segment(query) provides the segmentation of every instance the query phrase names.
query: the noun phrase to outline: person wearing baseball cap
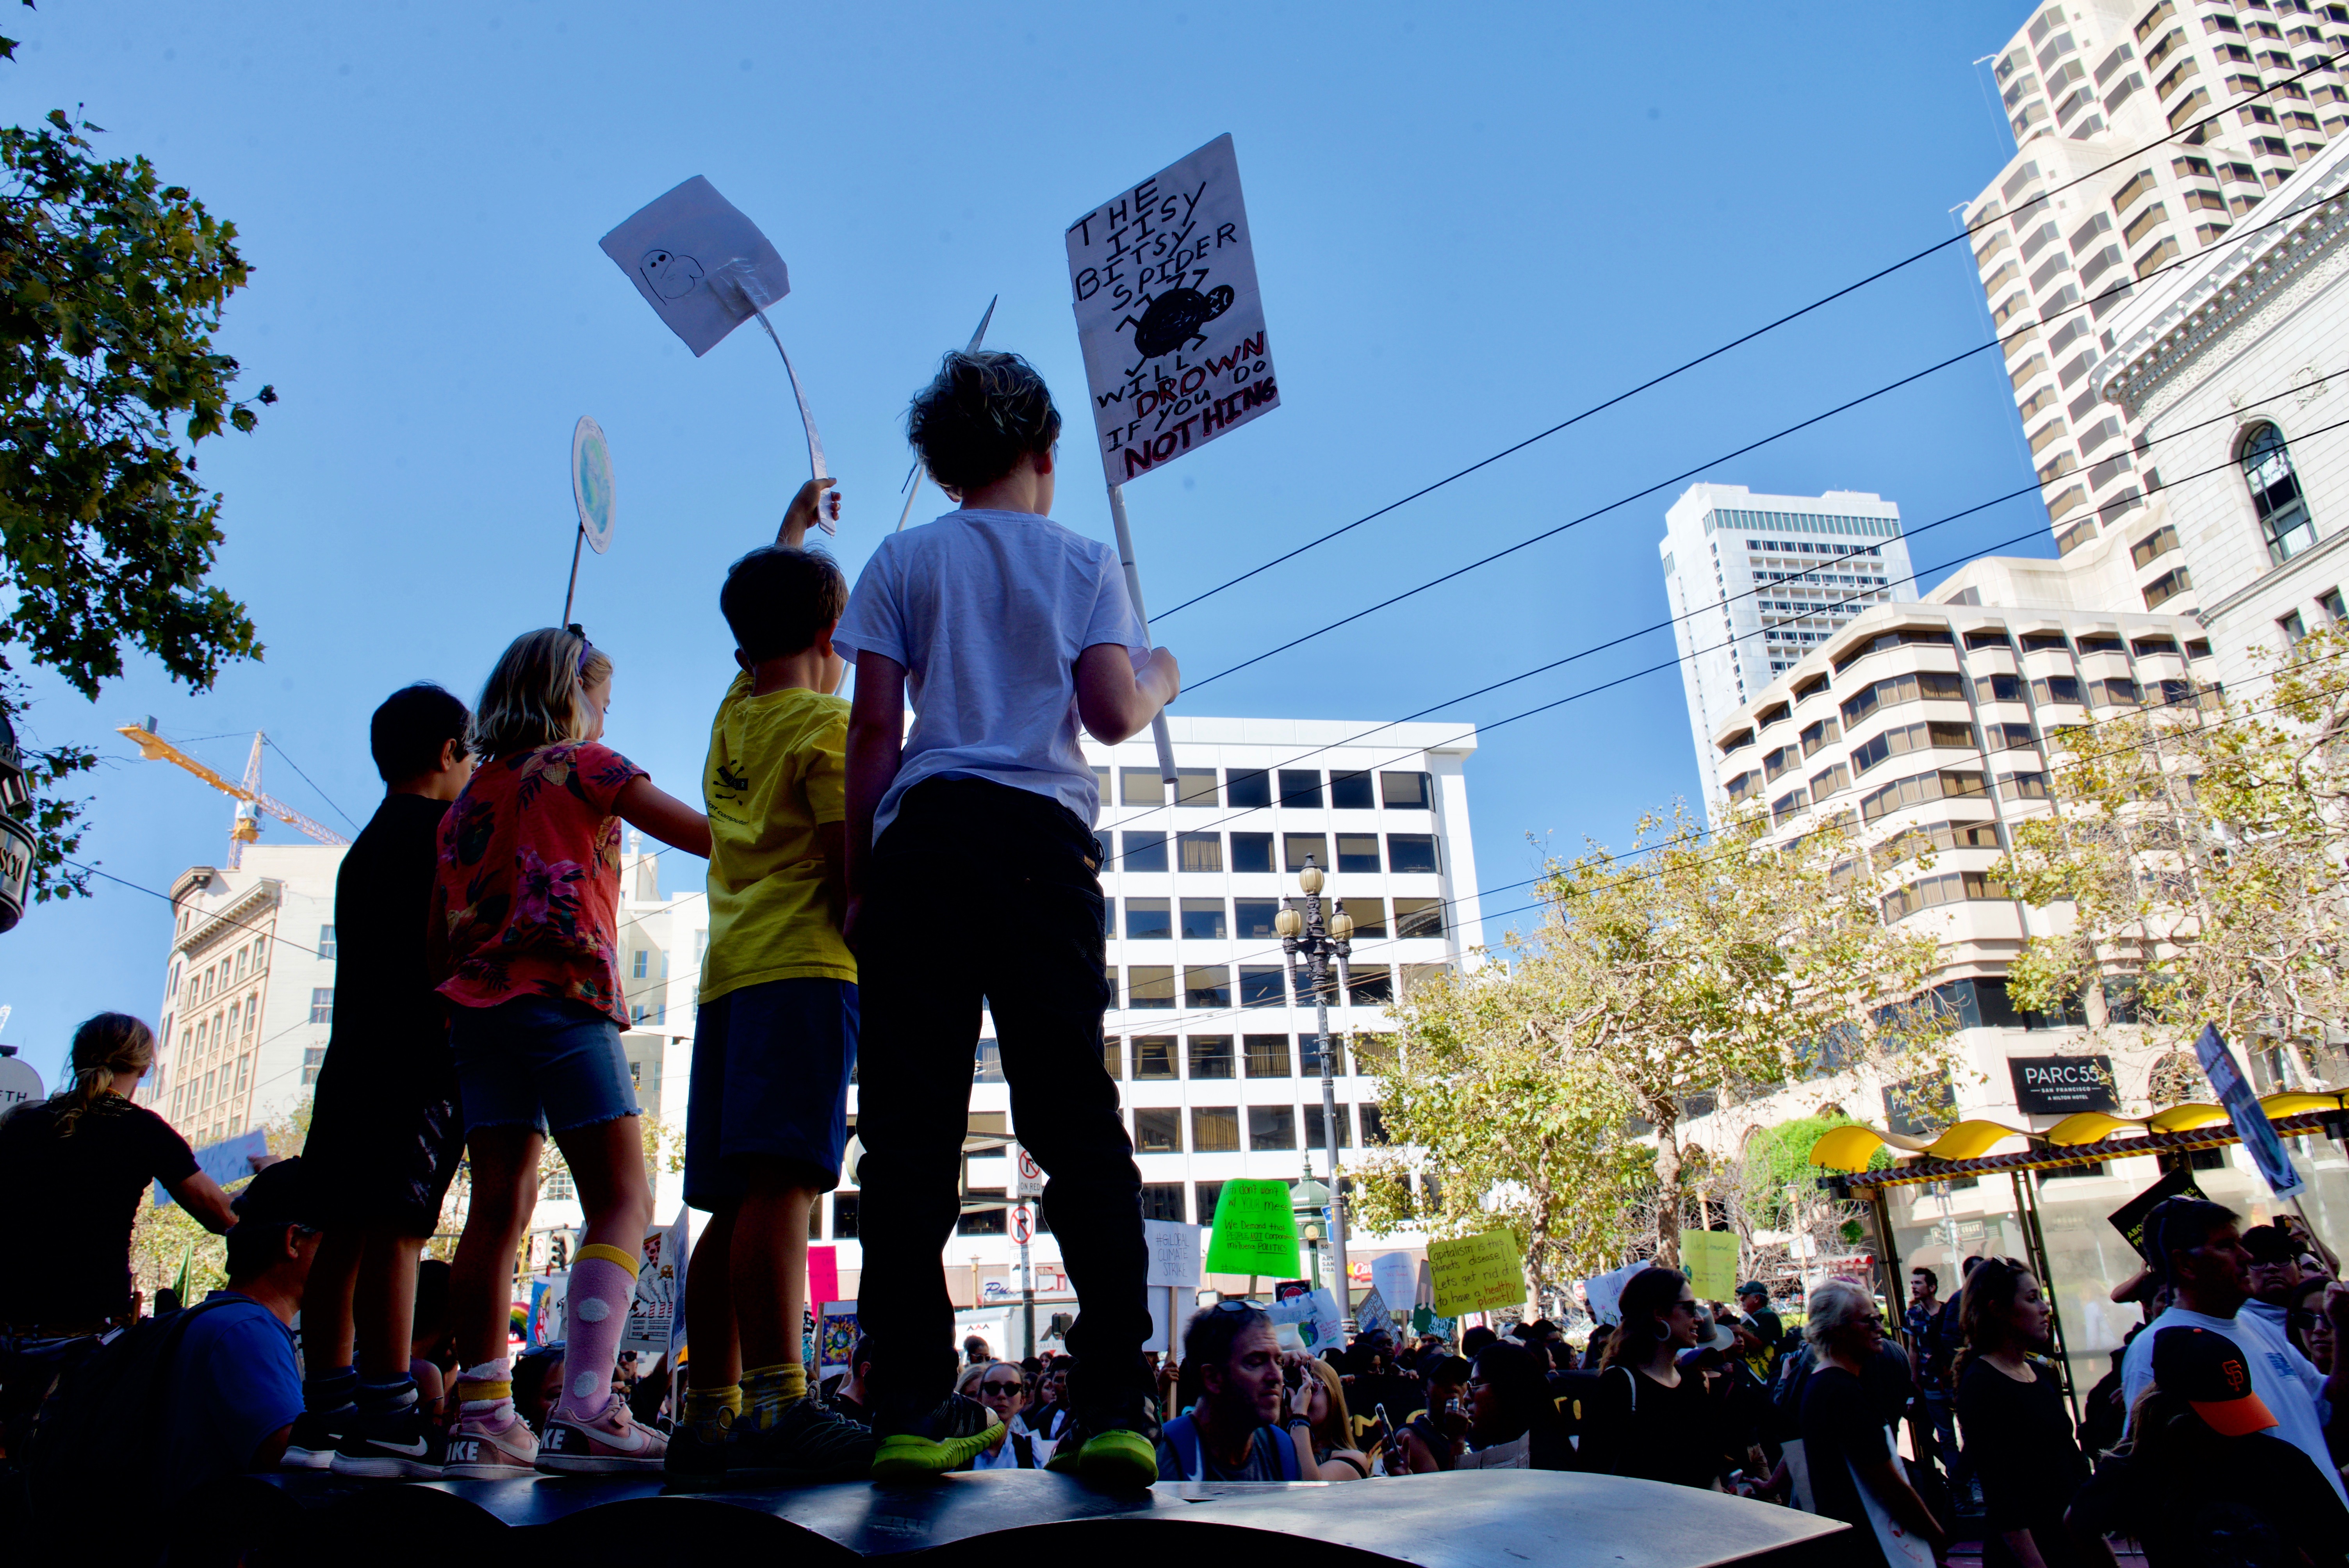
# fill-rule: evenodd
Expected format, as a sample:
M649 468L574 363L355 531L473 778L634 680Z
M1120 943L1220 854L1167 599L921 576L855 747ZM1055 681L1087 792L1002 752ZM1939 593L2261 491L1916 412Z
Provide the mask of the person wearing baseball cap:
M2199 1198L2175 1197L2158 1205L2147 1218L2142 1249L2148 1263L2172 1292L2171 1305L2128 1347L2122 1363L2124 1404L2131 1411L2160 1377L2155 1365L2155 1348L2171 1329L2200 1329L2232 1345L2249 1375L2251 1390L2273 1418L2274 1436L2306 1455L2346 1509L2349 1494L2329 1457L2327 1418L2349 1418L2349 1378L2338 1356L2331 1377L2318 1371L2281 1328L2241 1310L2249 1296L2249 1260L2233 1211ZM2349 1326L2349 1291L2337 1287L2327 1292L2326 1313L2336 1326Z
M2233 1337L2211 1328L2173 1326L2145 1334L2155 1380L2134 1408L2126 1438L2075 1498L2064 1522L2082 1544L2117 1533L2142 1542L2149 1568L2194 1568L2220 1563L2282 1568L2345 1568L2349 1558L2349 1512L2328 1482L2331 1471L2278 1436L2280 1418L2258 1391L2257 1363Z

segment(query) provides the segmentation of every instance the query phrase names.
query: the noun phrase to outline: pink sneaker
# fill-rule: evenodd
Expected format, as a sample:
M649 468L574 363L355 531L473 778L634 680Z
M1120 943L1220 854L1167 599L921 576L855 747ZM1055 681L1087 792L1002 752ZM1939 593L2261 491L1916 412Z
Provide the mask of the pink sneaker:
M493 1426L488 1418L477 1416L461 1418L448 1438L445 1463L440 1472L442 1478L492 1480L527 1479L535 1475L540 1443L525 1421L512 1416L502 1428Z
M585 1419L551 1412L536 1455L535 1467L540 1471L563 1474L594 1474L646 1470L659 1471L664 1468L667 1439L664 1435L636 1423L626 1401L614 1395L598 1416Z

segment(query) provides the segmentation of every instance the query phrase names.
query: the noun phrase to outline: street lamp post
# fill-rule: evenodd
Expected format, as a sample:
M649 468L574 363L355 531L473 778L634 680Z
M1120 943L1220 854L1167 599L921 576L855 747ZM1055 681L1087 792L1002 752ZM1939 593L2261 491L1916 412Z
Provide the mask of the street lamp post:
M1320 1288L1319 1244L1324 1236L1323 1210L1330 1203L1330 1191L1311 1177L1309 1156L1302 1178L1292 1191L1292 1209L1298 1222L1299 1233L1308 1253L1309 1278L1314 1288Z
M1350 1298L1339 1152L1340 1143L1327 1004L1328 975L1333 959L1344 985L1354 922L1340 909L1335 909L1325 925L1320 896L1325 875L1309 854L1299 877L1304 898L1285 897L1276 921L1293 987L1300 989L1298 971L1299 955L1305 959L1315 1001L1330 1187L1330 1240L1335 1294L1341 1318L1350 1320Z

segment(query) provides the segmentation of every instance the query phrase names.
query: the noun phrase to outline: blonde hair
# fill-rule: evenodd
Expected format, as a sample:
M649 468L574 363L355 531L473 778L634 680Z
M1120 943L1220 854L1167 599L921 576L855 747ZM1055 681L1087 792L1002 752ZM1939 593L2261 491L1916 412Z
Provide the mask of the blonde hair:
M485 684L468 727L468 748L483 760L583 738L593 726L593 716L584 699L585 689L610 678L613 662L582 634L550 626L518 636L501 655Z
M1330 1400L1330 1408L1322 1423L1315 1424L1313 1434L1316 1441L1328 1443L1333 1449L1352 1449L1355 1446L1350 1418L1342 1386L1335 1368L1320 1357L1311 1357L1303 1363L1305 1371L1321 1384ZM1335 1437L1323 1428L1335 1426Z
M75 1033L71 1049L72 1084L62 1088L57 1097L66 1104L57 1124L58 1136L69 1136L80 1116L109 1092L118 1078L136 1078L152 1067L157 1048L150 1026L133 1016L103 1012L82 1023Z

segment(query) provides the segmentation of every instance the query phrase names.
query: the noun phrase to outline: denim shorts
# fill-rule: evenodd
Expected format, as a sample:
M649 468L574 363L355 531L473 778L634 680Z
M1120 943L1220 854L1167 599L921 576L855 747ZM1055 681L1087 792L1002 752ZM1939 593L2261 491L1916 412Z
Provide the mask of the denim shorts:
M744 1157L762 1157L788 1161L806 1184L821 1191L837 1187L846 1140L845 1100L858 1047L860 1013L857 984L823 977L802 977L746 985L700 1005L697 1020L687 1125L685 1197L690 1206L712 1212L748 1192Z
M467 1131L491 1127L529 1127L543 1134L559 1133L639 1113L616 1020L595 1008L563 999L525 995L485 1008L455 1006L450 1035Z

